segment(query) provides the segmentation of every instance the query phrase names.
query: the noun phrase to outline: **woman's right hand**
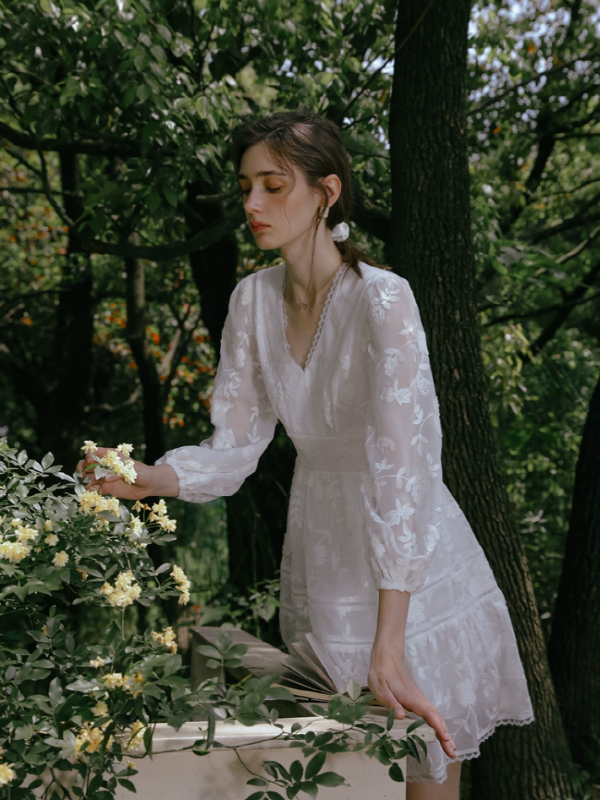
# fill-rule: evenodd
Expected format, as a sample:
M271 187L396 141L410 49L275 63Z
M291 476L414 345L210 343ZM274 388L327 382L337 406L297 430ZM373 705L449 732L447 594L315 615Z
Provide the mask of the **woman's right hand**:
M86 487L89 491L96 491L103 495L111 495L122 499L133 500L141 500L150 496L177 497L179 493L178 481L175 471L168 465L151 466L132 459L137 476L134 484L128 484L118 475L110 474L100 478L95 477L93 468L86 472L86 468L95 467L98 463L89 452L77 465L77 470L86 475L91 475L91 480ZM98 447L94 455L102 459L109 450L116 450L116 448L110 448ZM125 460L120 453L121 458Z

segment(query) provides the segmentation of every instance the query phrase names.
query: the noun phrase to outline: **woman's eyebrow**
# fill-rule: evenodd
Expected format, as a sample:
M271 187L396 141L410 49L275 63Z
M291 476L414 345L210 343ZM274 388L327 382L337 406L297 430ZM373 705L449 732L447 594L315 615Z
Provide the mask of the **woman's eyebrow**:
M272 170L266 171L260 171L256 173L256 177L258 177L274 175L286 177L285 173ZM237 177L239 181L240 180L248 180L247 176L241 173L239 173Z

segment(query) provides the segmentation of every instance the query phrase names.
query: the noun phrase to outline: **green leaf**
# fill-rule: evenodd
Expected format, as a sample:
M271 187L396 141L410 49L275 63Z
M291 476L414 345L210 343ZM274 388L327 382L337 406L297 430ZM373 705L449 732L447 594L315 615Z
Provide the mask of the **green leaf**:
M389 777L393 780L397 782L404 782L404 777L403 773L401 769L397 763L393 763L388 771Z
M389 712L387 718L386 725L386 729L387 731L391 730L394 724L395 718L395 707L392 707Z
M361 688L359 684L352 678L347 684L346 691L350 698L355 702L360 698L361 692Z
M291 765L289 770L292 778L296 783L301 780L303 776L303 768L302 764L299 760L295 760Z
M426 724L426 723L424 719L419 719L411 723L407 729L406 733L409 734L414 730L423 725Z
M312 779L320 771L323 766L325 762L326 757L326 753L322 752L319 752L310 760L305 769L305 775L306 779Z
M136 94L139 100L143 102L147 101L150 97L152 93L151 88L145 83L138 86L136 90Z
M125 778L119 778L118 781L119 784L128 790L134 793L138 792L137 791L135 785L129 780Z
M345 783L345 778L342 776L334 772L326 772L315 776L314 781L318 784L322 786L329 787L336 787L341 785Z
M57 676L51 682L49 688L49 698L52 708L56 708L63 698L63 693L62 686Z
M256 777L251 779L246 782L248 785L257 786L267 786L268 782L262 778L258 777Z
M245 799L246 800L262 800L266 796L265 795L264 791L259 791L252 794Z

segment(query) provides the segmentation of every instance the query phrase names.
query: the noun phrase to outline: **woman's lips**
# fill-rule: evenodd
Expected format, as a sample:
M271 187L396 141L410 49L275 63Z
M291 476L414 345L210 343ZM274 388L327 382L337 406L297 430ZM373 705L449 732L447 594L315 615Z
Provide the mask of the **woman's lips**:
M268 226L270 225L259 223L252 223L251 226L253 233L257 233L262 231L271 226Z

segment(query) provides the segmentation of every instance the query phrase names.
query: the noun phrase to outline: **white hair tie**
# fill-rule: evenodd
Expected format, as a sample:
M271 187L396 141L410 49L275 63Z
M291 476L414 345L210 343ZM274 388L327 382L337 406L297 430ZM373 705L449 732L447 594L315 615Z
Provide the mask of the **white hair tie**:
M334 241L345 241L349 236L349 226L345 222L341 222L334 227L331 232Z

